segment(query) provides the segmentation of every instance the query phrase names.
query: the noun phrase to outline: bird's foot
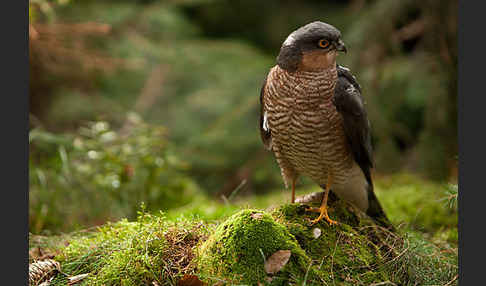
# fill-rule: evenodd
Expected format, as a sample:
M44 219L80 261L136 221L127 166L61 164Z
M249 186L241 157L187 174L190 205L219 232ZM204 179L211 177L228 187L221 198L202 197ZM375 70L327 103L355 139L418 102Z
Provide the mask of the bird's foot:
M332 225L336 225L339 223L329 218L327 210L327 207L321 207L319 208L307 208L306 211L315 212L319 213L320 214L319 217L311 221L311 225L313 225L315 224L324 218L332 227Z

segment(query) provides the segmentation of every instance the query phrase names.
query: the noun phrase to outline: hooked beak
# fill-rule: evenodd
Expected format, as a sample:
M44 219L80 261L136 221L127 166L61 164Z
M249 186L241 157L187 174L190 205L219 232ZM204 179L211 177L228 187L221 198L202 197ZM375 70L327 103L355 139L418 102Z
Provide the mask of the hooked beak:
M347 53L347 51L346 47L344 43L340 38L336 45L336 49L337 51L341 51L345 53Z

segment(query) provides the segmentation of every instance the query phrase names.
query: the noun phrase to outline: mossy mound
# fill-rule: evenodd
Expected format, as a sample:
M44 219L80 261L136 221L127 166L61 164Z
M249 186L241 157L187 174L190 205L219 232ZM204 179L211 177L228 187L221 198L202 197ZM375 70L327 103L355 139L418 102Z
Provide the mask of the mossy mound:
M91 231L77 233L42 244L56 254L55 259L61 263L62 273L58 273L51 285L66 285L67 276L88 275L79 285L201 285L201 279L208 285L411 285L452 285L457 277L457 249L449 246L443 242L437 245L428 242L422 234L411 231L398 235L376 226L367 218L343 202L330 200L330 216L341 224L331 227L324 221L310 226L310 220L315 218L318 214L306 212L306 204L287 204L268 211L250 209L242 210L220 223L213 224L190 218L180 217L170 221L163 215L140 214L137 220L132 222L125 220L103 226ZM33 243L38 240L32 237ZM198 284L187 284L191 281Z
M339 281L343 285L367 285L388 280L387 273L376 268L384 261L385 251L372 240L379 240L378 236L370 237L371 232L365 231L366 226L373 227L372 222L360 215L343 202L334 200L331 204L333 218L338 220L341 224L331 227L324 221L310 226L310 221L315 215L305 211L306 206L299 204L284 205L269 213L258 210L244 210L237 213L218 226L215 232L200 246L198 256L198 270L204 278L213 282L221 279L230 283L257 285L276 285L301 284L305 281L307 285L320 285ZM265 261L278 250L291 250L290 261L274 275L265 273Z
M330 211L332 219L337 220L339 224L331 227L323 220L314 225L309 224L311 219L318 215L305 212L307 205L284 205L273 211L271 215L275 218L277 222L285 226L296 239L301 247L312 261L319 279L312 281L317 284L338 282L342 285L367 285L388 280L388 275L383 269L379 269L378 265L382 265L389 256L389 249L383 248L382 243L389 239L396 240L397 236L387 238L383 236L385 230L376 227L370 219L364 216L342 201L336 201L330 204L332 211Z
M185 220L169 221L162 215L153 215L144 212L138 217L137 221L131 222L124 220L114 223L109 223L92 232L70 238L67 246L62 249L55 259L61 263L63 272L69 275L89 274L80 285L158 285L175 285L184 274L191 274L193 270L191 262L193 258L193 248L199 240L207 236L206 230L201 223L195 220L191 221ZM63 281L63 275L58 275L56 282L52 283L53 286L66 285Z
M171 215L146 213L143 207L136 221L123 220L95 228L65 235L45 237L29 234L29 263L55 255L54 259L61 263L61 271L50 284L54 286L67 285L67 277L87 275L78 285L202 285L199 280L205 280L207 285L388 285L457 285L458 270L457 238L451 243L449 237L457 232L456 227L430 233L417 231L415 224L399 224L394 219L398 213L391 212L389 205L385 210L397 227L398 233L389 232L375 225L367 216L330 194L328 205L330 217L341 224L331 227L324 221L310 226L310 221L317 217L316 213L305 212L306 206L318 206L320 199L317 193L308 192L295 204L286 204L265 210L238 210L238 205L218 204L210 200L198 200L199 205L192 205ZM261 199L260 208L283 199L278 194ZM380 199L397 194L394 189L381 194ZM407 211L405 221L412 221L416 215ZM427 203L435 202L446 207L443 202L431 199ZM275 264L275 254L281 254ZM277 267L270 268L265 266L270 264Z
M216 281L222 278L227 282L234 283L248 283L252 285L272 281L271 285L283 285L292 276L305 273L311 261L300 246L294 236L282 225L276 222L272 216L262 211L249 209L238 212L217 227L215 231L201 246L199 250L198 266L202 277ZM279 250L291 250L291 255L289 260L278 273L273 276L268 275L264 269L265 260Z

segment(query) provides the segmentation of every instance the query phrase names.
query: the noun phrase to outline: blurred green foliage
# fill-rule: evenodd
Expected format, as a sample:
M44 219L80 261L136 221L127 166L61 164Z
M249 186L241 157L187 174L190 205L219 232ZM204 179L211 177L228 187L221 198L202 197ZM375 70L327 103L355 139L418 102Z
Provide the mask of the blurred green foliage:
M457 209L450 207L449 202L444 200L449 198L449 186L430 182L407 174L400 174L386 177L376 181L377 196L394 224L406 223L409 228L427 233L435 233L440 231L444 228L451 229L456 229L458 221Z
M152 211L165 210L187 204L193 199L198 187L186 174L189 166L174 154L171 147L164 138L165 129L148 125L135 114L128 115L126 128L119 132L111 129L109 123L101 121L90 123L74 134L53 134L41 129L34 129L29 133L30 149L30 159L29 226L31 232L38 233L43 229L56 230L71 230L76 227L102 223L106 220L115 220L123 217L134 218L141 203L145 203L146 209Z
M197 184L202 192L218 197L229 194L243 183L240 193L247 195L260 194L283 187L279 170L271 153L264 151L258 134L259 91L263 78L275 62L281 43L291 31L314 20L329 22L340 29L349 52L339 57L339 63L351 68L362 86L372 127L377 174L389 174L406 171L441 182L455 179L457 146L456 80L457 57L455 1L413 0L297 1L163 0L145 1L56 1L30 0L30 96L31 152L30 229L37 232L43 229L68 229L78 223L124 216L133 217L137 205L144 200L150 209L167 208L189 202L184 198L170 195L183 189L191 196ZM127 124L126 114L133 111L140 115L145 123L129 132L132 140L125 142L121 135ZM142 136L148 137L149 153L126 155L119 144L126 143L135 148ZM101 135L82 133L98 124L88 122L103 122L110 128L104 133L115 134L117 139L108 144ZM124 164L134 165L138 171L130 181L113 188L113 182L122 181ZM91 149L79 149L73 145L76 140L83 140ZM92 150L103 155L99 160L89 159L87 153ZM165 155L187 163L170 165ZM407 188L410 195L420 193L421 186ZM154 162L159 156L169 165L159 166ZM79 168L89 168L89 172L82 173ZM91 207L97 211L80 212ZM164 125L164 131L153 131ZM108 212L109 203L114 209Z

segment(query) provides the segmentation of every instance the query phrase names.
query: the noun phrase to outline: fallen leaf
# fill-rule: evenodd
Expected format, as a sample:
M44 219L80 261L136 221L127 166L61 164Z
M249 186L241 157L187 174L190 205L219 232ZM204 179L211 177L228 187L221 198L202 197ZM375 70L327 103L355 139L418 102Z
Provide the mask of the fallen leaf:
M291 255L291 251L289 250L279 250L270 256L266 261L264 267L265 271L269 274L273 274L281 270L287 263L288 262Z
M313 237L316 238L320 237L320 236L322 232L320 228L314 228L312 232L313 233Z
M197 276L193 275L186 274L178 281L177 286L201 286L205 285Z

